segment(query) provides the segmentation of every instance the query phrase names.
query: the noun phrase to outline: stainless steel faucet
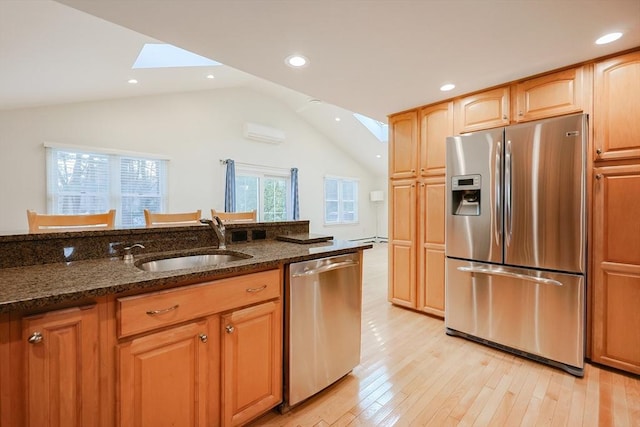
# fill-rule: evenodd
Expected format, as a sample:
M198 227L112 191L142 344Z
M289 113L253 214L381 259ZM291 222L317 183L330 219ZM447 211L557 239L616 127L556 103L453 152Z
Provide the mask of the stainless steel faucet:
M141 244L133 244L133 245L123 248L124 252L123 260L126 262L132 262L134 261L134 257L131 251L134 248L140 248L144 249L146 247Z
M204 224L208 224L212 229L215 233L218 240L218 249L226 249L225 231L225 227L221 219L217 216L213 216L213 220L205 219L200 219L200 222Z

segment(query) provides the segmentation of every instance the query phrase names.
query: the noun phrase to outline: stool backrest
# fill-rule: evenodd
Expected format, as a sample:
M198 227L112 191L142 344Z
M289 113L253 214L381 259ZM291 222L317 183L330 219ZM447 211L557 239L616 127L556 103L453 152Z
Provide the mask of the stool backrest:
M150 227L166 225L180 225L177 223L190 224L200 223L198 222L201 217L201 209L194 212L176 213L151 213L148 209L144 209L144 211L146 226Z
M105 213L93 214L76 214L70 215L48 214L40 214L31 210L27 210L27 216L30 233L43 232L50 232L74 230L107 229L113 229L115 224L115 215L116 211L113 209Z

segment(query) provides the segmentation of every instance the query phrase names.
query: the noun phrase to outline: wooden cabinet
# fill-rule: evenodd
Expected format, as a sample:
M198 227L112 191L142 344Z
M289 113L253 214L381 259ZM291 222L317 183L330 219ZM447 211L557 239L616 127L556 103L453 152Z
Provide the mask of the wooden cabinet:
M592 302L591 319L591 359L597 362L640 375L640 278L640 199L640 73L640 50L597 62L594 69L593 140L593 157L595 161L593 191L593 222L591 236L593 244L593 271L591 275Z
M392 303L416 309L417 300L416 283L416 255L417 237L416 232L417 200L416 181L412 180L391 181L389 193L390 197L389 204L390 208L389 225L389 294L388 298Z
M590 91L590 68L586 65L522 81L515 84L462 97L455 101L455 134L506 126L510 124L535 120L584 111L588 111Z
M444 271L445 267L444 248L444 222L445 192L444 177L446 165L446 138L454 133L453 117L454 111L453 101L422 108L417 114L419 118L419 179L396 180L392 175L390 183L389 262L389 301L395 304L422 311L439 316L444 316Z
M444 175L445 169L446 138L453 135L453 102L448 102L421 109L419 114L420 122L420 176Z
M25 317L21 320L22 330L22 341L24 352L24 379L23 386L25 390L25 425L34 427L57 426L94 426L99 424L99 408L100 396L98 368L98 317L96 305L86 307L74 308Z
M512 122L523 122L567 114L580 112L584 110L587 99L587 77L586 66L583 66L523 81L514 85Z
M417 176L418 160L418 116L416 111L412 111L389 117L389 176L392 178L410 178Z
M119 373L120 425L137 427L169 425L174 426L208 426L219 425L218 367L219 341L218 315L147 335L119 345Z
M455 134L470 132L509 125L510 87L508 86L498 88L474 94L457 99L454 105L454 112Z
M419 251L418 274L418 309L444 318L445 271L445 181L444 176L422 180L419 184L419 234L418 245Z
M228 426L242 424L276 406L282 399L282 317L279 299L281 295L281 270L272 270L144 294L119 298L116 302L118 345L117 391L120 399L119 412L119 425L126 426L170 425L183 426ZM220 316L223 316L224 332L221 336Z
M271 301L262 304L239 310L223 315L222 324L222 425L227 426L242 425L280 403L282 399L282 308L279 301Z
M596 181L594 185L594 241L593 302L592 359L597 362L635 373L640 375L640 291L640 197L640 164L597 168L594 170Z
M638 99L640 95L640 51L635 52L605 60L595 65L594 81L595 83L593 123L594 137L594 159L598 161L640 158L640 103Z

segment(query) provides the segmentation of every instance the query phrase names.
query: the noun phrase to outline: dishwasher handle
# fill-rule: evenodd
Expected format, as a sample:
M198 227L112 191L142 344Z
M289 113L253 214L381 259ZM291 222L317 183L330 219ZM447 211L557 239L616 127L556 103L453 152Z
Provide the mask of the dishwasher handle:
M292 278L301 277L305 277L314 275L334 270L355 266L356 266L360 263L358 261L349 260L345 261L327 264L314 269L304 271L304 272L292 274L291 276Z

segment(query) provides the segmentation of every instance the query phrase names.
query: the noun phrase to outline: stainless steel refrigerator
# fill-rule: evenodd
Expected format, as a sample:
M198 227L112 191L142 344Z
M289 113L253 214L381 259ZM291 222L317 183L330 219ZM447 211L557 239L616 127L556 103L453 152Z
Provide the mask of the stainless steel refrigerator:
M462 336L559 367L577 376L582 376L584 367L586 256L586 179L587 115L578 114L446 138L446 184L447 188L445 325L448 334Z

